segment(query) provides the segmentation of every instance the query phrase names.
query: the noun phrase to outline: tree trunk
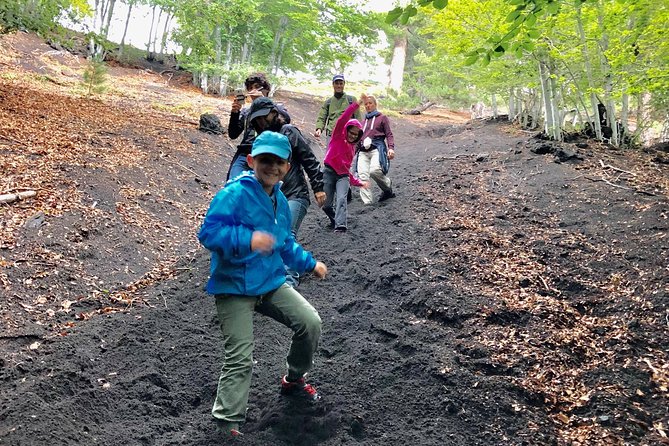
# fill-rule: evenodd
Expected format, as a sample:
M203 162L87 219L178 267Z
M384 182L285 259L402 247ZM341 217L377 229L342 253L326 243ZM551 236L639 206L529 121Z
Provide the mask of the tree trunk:
M93 27L93 31L89 39L89 59L95 59L97 51L96 45L97 47L96 42L93 34L96 33L99 19L100 0L95 0L94 7Z
M402 34L396 37L394 41L393 53L389 71L389 80L388 87L399 93L402 88L404 71L406 62L406 58L408 43L407 31L404 29Z
M545 112L544 115L544 131L549 138L554 139L555 130L555 125L553 112L551 87L550 82L550 73L548 67L545 62L540 60L539 63L539 73L542 90L542 94Z
M275 34L270 54L268 70L272 72L276 64L276 60L277 60L280 42L287 28L288 24L288 19L286 16L282 16L279 21L279 26Z
M133 6L133 2L129 2L128 5L128 11L124 28L124 30L120 44L119 53L119 57L121 57L123 53L125 43L125 39L126 37L132 10Z
M166 43L168 34L168 30L169 24L173 16L173 15L169 13L169 11L168 10L163 32L161 38L160 52L161 56L165 54L166 48Z
M603 140L600 120L599 115L598 101L595 92L592 68L588 48L587 41L583 27L581 11L581 6L579 2L577 2L576 9L576 15L577 29L579 36L586 70L586 74L590 91L590 104L592 108L592 114L593 118L591 122L594 127L596 139Z
M208 75L207 73L201 72L199 77L200 83L200 87L203 93L207 94L209 90Z
M106 17L106 21L102 30L102 35L106 40L108 37L108 33L115 6L116 0L109 0L107 13Z
M494 92L491 96L492 109L493 117L494 118L496 119L498 117L498 113L496 97L495 93Z
M275 76L278 75L278 71L281 66L282 59L283 53L284 55L285 45L287 40L288 39L284 38L281 43L279 53L278 51L278 56L274 69L274 73L273 73Z
M232 64L232 55L233 49L232 40L231 36L233 35L233 30L234 32L232 25L228 25L228 34L229 38L227 40L226 50L226 54L224 66L226 71L230 71Z
M605 26L602 7L599 3L595 3L598 8L598 24L601 32L600 47L600 71L605 80L605 102L607 117L607 123L611 130L611 144L616 147L620 147L620 141L618 131L617 121L615 111L615 105L612 96L612 89L613 89L611 69L605 54L608 49L609 41L608 34Z
M645 146L652 144L653 140L651 125L652 124L651 107L651 95L648 93L642 93L638 95L637 122L637 128L635 132L639 140Z
M155 4L152 9L152 15L150 28L149 32L149 36L146 47L146 58L147 60L151 60L153 59L151 55L151 38L153 34L154 25L155 19L155 14L157 6Z
M154 35L152 41L152 51L153 57L155 60L157 53L157 49L156 45L158 40L159 25L164 12L162 8L159 8L159 13L158 18L156 24L154 28Z
M220 66L222 58L222 32L221 25L217 24L214 28L213 34L214 46L214 64L218 67ZM211 75L211 85L209 89L214 89L217 93L222 94L221 89L221 77L218 73Z
M508 115L508 119L509 121L513 121L515 117L516 113L515 102L516 98L515 97L515 92L513 87L511 87L509 93L508 108L509 110Z
M555 141L562 141L562 121L560 118L560 101L555 73L556 70L555 65L549 56L548 72L549 76L548 81L550 88L550 99L552 119L553 123L552 136Z
M621 120L621 124L622 128L624 134L629 135L629 94L625 91L622 96Z
M245 64L247 61L248 56L249 58L249 48L250 44L249 43L251 38L251 34L249 30L246 30L244 41L241 48L240 60L240 64Z

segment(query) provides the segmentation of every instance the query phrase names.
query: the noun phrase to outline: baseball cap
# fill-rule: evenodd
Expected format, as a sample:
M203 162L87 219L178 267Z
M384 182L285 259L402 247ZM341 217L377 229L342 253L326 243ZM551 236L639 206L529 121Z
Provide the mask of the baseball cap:
M272 100L268 98L263 96L258 98L254 100L250 108L249 113L249 121L253 121L255 118L268 115L272 109L274 109L275 105Z
M256 137L253 143L251 154L253 158L261 154L272 154L282 159L288 160L290 158L292 150L288 139L285 135L275 132L269 131L265 131Z
M332 82L339 81L337 80L345 81L344 75L342 74L337 74L333 77Z

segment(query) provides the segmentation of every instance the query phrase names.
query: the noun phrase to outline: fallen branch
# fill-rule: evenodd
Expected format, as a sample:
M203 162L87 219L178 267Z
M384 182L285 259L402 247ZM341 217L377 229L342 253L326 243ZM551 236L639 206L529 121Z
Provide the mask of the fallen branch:
M636 176L636 174L622 169L617 168L609 164L604 164L604 163L600 158L599 162L602 168L606 169L609 168L616 171L629 174L633 176Z
M474 156L471 154L457 154L453 156L438 155L432 158L431 161L435 161L452 160L458 159L460 157L469 157Z
M20 192L12 194L6 194L0 195L0 204L5 204L35 196L37 191L30 190L28 191Z
M435 104L434 102L428 101L428 102L414 109L406 111L401 111L400 114L411 115L419 115L426 110Z
M595 179L597 178L592 178L585 176L585 178L589 180L594 182L598 182L599 181L604 182L609 185L614 187L623 189L628 190L634 190L634 189L627 187L615 184L603 178Z

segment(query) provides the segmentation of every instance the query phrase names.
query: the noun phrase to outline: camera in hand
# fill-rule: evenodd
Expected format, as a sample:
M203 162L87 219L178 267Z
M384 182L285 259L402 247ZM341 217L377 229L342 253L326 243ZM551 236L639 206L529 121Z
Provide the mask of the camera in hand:
M238 89L237 91L236 89L236 101L240 103L244 103L245 101L245 97L246 97L243 91Z

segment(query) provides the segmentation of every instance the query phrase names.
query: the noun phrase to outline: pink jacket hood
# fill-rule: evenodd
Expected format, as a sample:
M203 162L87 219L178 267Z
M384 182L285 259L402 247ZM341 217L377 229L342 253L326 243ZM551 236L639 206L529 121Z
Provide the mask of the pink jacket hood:
M358 179L350 175L350 169L355 153L356 142L352 144L347 141L347 129L352 126L359 128L362 132L362 124L356 119L350 119L359 107L358 102L353 102L347 108L337 121L333 130L331 139L325 156L324 163L334 170L337 174L341 175L349 173L351 184L358 186L362 184Z

